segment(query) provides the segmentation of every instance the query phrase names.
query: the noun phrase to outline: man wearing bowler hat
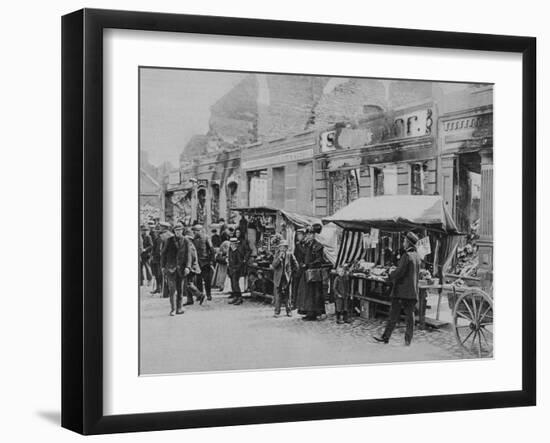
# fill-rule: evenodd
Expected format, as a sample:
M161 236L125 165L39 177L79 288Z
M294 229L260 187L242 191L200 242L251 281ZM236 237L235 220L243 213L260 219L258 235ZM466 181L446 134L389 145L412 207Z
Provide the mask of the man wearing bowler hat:
M388 343L392 333L400 316L402 309L405 315L406 321L405 345L410 345L413 336L414 320L414 310L419 296L418 284L421 259L416 249L416 245L419 239L414 233L408 232L405 237L403 246L405 251L401 257L398 266L390 275L388 280L393 283L392 298L389 317L384 333L381 337L374 337L375 340L381 343Z

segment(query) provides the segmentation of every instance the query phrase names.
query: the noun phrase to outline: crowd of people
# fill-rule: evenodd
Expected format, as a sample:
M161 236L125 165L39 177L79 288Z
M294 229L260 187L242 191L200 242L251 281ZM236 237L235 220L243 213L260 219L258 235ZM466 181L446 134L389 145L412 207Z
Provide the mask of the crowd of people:
M246 230L227 225L222 218L218 226L207 235L203 226L197 223L190 227L180 223L174 224L153 220L141 226L140 245L140 285L149 285L152 294L161 294L170 301L170 316L184 314L183 307L212 299L212 288L229 293L229 303L235 305L243 304L243 291L247 291L248 277L253 253L245 234ZM322 245L316 237L321 233L322 227L319 223L302 229L297 228L292 253L288 241L281 238L277 241L270 265L272 272L274 317L280 317L283 307L287 316L292 316L295 309L304 321L315 321L326 314L327 286L327 271L331 266L325 259ZM387 343L401 312L405 312L407 332L405 336L406 345L411 343L414 320L414 310L418 297L418 279L420 260L415 247L419 237L409 231L404 240L405 250L396 269L391 273L388 279L394 287L388 323L383 335L374 339L381 343ZM351 323L353 318L353 307L350 283L351 266L343 266L337 269L337 274L332 283L332 291L337 323Z
M235 305L243 304L243 292L247 290L248 278L253 252L240 226L228 226L222 218L216 227L207 235L203 226L197 223L190 227L181 223L171 224L157 219L141 225L140 246L140 285L150 286L151 294L159 294L170 299L170 316L184 314L184 306L211 300L212 288L229 293L229 303ZM296 231L293 253L287 241L281 238L274 247L275 251L271 256L271 268L273 272L273 294L274 316L279 316L283 308L288 317L295 309L306 320L315 320L325 313L326 286L322 283L327 278L322 268L327 268L322 245L315 237L321 232L322 226L318 224Z

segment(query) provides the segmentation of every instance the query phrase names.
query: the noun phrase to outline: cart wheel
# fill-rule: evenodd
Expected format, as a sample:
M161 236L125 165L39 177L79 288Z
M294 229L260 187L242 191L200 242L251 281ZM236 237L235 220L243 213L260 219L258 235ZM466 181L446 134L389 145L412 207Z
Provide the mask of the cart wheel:
M471 288L459 297L455 304L453 312L453 319L456 337L457 341L460 345L471 353L480 357L486 357L492 355L493 349L493 303L492 298L483 291L476 288Z

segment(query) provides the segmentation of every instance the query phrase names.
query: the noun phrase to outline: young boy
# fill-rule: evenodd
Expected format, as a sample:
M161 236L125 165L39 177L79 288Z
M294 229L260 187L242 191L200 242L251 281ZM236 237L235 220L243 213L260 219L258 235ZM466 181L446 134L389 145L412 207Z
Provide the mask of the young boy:
M335 308L337 323L339 324L352 322L352 310L353 308L351 298L351 288L349 272L349 266L345 265L337 269L338 274L334 281Z

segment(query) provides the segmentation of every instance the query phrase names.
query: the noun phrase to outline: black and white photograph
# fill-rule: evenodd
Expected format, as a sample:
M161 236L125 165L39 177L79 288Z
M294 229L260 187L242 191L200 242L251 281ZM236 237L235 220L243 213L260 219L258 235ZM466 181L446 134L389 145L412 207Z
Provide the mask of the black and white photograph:
M491 359L495 357L493 271L493 84L429 79L343 77L281 73L186 69L167 66L138 66L139 137L139 221L134 224L139 240L136 262L139 269L139 368L140 376L229 371L266 370L394 363Z

